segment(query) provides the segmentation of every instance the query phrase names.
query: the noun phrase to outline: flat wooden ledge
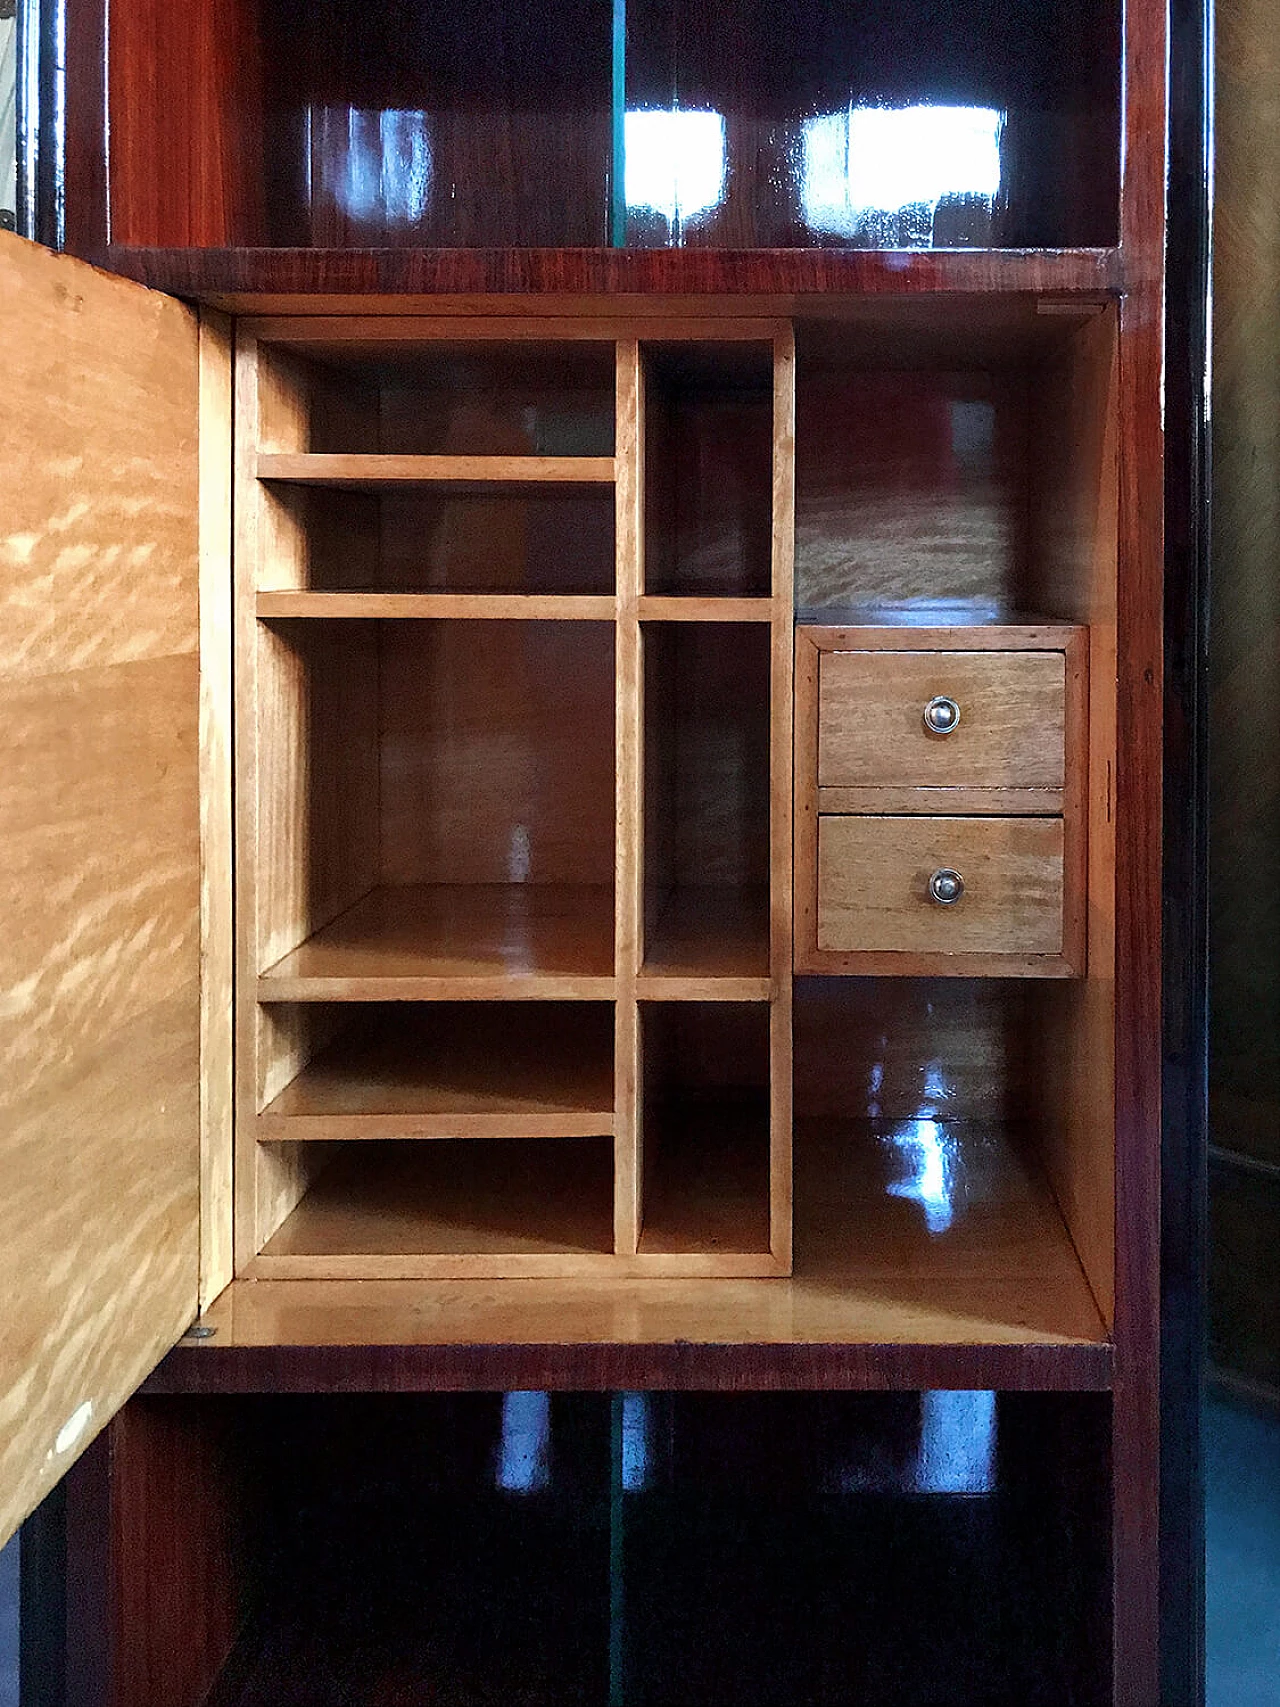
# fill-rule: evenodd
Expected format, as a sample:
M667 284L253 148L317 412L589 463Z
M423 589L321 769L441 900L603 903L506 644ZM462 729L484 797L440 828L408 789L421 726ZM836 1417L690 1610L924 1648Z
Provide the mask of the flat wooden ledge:
M1112 1347L1108 1344L961 1345L736 1343L543 1343L492 1345L219 1345L216 1339L182 1344L171 1352L141 1389L144 1394L424 1392L545 1390L566 1391L913 1391L946 1389L1012 1391L1109 1391L1112 1383ZM787 1281L762 1281L754 1284L786 1287Z
M783 250L458 249L156 248L113 246L89 259L138 282L232 312L262 313L372 311L383 297L390 312L415 312L414 295L429 309L442 297L475 295L556 296L749 295L780 298L815 295L1028 292L1090 295L1119 292L1124 282L1119 248L1031 250L850 250L811 248Z

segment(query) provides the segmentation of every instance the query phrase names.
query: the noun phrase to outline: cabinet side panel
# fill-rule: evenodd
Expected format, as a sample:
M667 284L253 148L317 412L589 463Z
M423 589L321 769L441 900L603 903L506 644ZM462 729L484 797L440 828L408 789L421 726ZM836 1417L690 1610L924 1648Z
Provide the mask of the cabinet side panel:
M0 462L0 574L5 610L0 642L0 877L8 905L0 965L0 1167L6 1215L0 1245L0 1534L7 1535L59 1478L189 1322L196 1311L199 1244L200 847L198 737L197 324L185 307L14 238L0 241L0 292L6 305Z
M202 883L201 1073L201 1219L200 1304L204 1308L232 1278L233 1015L232 805L231 553L232 331L228 318L206 311L200 323L200 736Z
M1110 311L1081 326L1063 358L1045 370L1036 389L1035 439L1042 470L1033 522L1032 572L1037 606L1056 618L1089 625L1089 691L1087 791L1087 966L1085 979L1070 981L1046 996L1053 1010L1040 1032L1037 1119L1044 1133L1044 1164L1103 1317L1110 1326L1114 1307L1115 1044L1115 920L1116 596L1118 475L1116 328Z

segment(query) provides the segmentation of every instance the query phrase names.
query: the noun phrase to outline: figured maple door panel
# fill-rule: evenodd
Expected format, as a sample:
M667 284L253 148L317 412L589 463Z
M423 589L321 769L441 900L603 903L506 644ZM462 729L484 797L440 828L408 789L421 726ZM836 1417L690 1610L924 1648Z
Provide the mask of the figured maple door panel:
M0 477L0 885L5 910L0 955L0 1535L7 1538L182 1332L197 1310L200 1217L200 839L198 765L197 320L174 301L7 235L0 239L0 298L4 303Z

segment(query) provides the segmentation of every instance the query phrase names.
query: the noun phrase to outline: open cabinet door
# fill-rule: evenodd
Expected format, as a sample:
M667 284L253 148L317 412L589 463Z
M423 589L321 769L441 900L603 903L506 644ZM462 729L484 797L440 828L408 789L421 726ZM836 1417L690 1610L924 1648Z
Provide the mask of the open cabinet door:
M197 1309L200 1226L200 853L199 778L198 327L195 315L174 300L0 234L0 959L0 1540L9 1536L190 1323Z

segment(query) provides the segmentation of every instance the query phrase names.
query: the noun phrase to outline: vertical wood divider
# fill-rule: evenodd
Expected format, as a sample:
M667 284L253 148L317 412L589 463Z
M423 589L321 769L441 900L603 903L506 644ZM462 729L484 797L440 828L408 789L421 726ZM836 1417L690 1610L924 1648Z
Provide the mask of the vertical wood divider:
M258 1250L257 1151L258 1010L254 995L258 971L257 839L258 816L257 648L255 598L261 542L260 496L254 471L260 428L257 340L248 334L237 334L234 359L233 554L233 658L235 735L234 786L236 982L235 1025L235 1103L236 1133L234 1175L235 1265L238 1273L254 1258Z
M642 851L643 841L643 669L638 612L643 583L644 521L644 377L638 339L626 339L617 345L616 382L616 711L615 977L616 981L615 1084L615 1250L620 1256L637 1253L643 1217L642 1096L641 1036L636 990L644 940Z
M796 380L794 334L790 326L775 337L773 362L772 621L771 700L770 952L772 993L770 1035L770 1243L774 1260L783 1272L791 1272L793 1245L792 1069L792 884L795 463Z
M201 1035L200 1052L201 1158L200 1308L214 1301L233 1276L234 1013L233 841L232 800L232 466L233 336L230 318L209 310L201 312L199 333L200 587Z

